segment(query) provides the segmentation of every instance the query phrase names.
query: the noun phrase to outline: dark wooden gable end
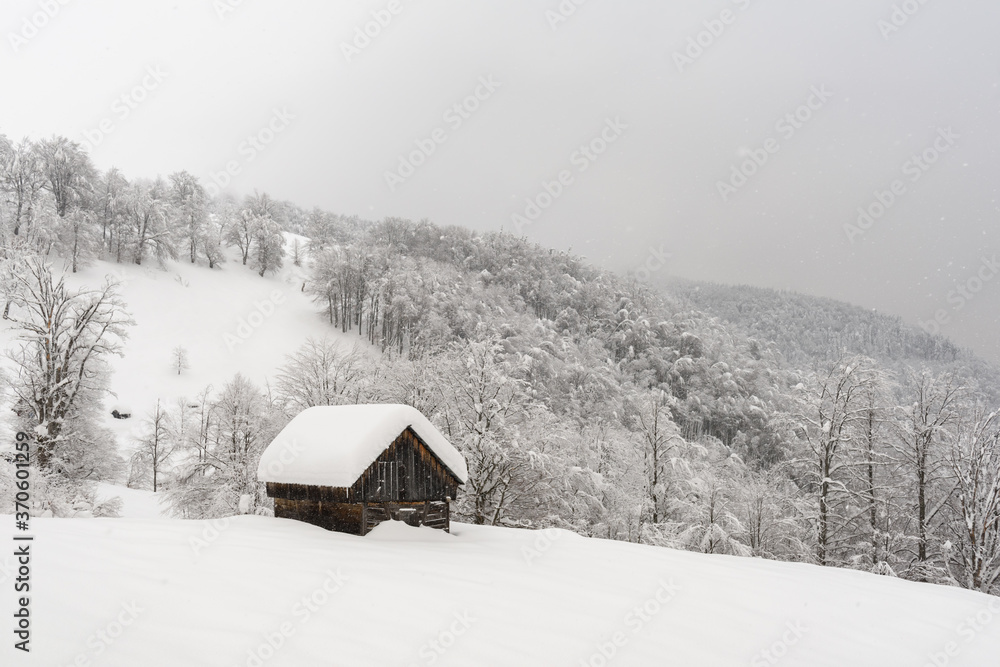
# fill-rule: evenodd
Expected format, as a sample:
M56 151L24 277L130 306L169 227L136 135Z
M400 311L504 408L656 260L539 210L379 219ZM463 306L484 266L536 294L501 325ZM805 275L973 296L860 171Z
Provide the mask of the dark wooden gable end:
M267 494L275 500L275 517L295 519L331 530L359 535L364 535L383 521L398 520L414 525L425 525L450 531L450 509L448 500L455 498L460 481L427 446L409 426L393 441L350 487L337 487L267 482Z
M460 481L440 460L409 426L393 442L372 464L350 489L351 495L369 502L384 502L389 501L412 502L455 498Z

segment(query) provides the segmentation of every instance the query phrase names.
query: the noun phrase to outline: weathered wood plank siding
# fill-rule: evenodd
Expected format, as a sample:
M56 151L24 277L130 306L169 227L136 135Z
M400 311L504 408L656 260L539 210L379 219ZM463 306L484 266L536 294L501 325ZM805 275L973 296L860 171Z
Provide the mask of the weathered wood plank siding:
M362 506L358 504L324 502L308 500L291 500L279 498L275 498L275 516L279 518L285 518L298 520L330 530L357 535L362 535Z
M459 481L411 429L407 428L372 464L351 487L336 487L275 483L267 483L267 494L275 500L275 516L296 519L329 529L362 536L384 520L400 520L413 525L425 525L449 531L450 507L447 501L456 497Z

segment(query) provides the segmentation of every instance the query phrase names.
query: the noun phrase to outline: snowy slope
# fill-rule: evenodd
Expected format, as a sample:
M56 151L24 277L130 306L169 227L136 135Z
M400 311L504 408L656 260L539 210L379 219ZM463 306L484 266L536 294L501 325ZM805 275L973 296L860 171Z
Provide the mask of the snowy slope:
M154 493L150 491L130 488L105 482L101 482L96 485L96 500L98 504L116 497L121 500L121 508L117 515L121 517L144 519L153 519L168 516L169 506L161 502L163 497L162 493Z
M324 321L314 303L301 289L307 269L294 266L287 256L286 266L274 275L260 276L242 264L238 254L230 249L227 263L214 270L184 262L169 262L165 271L150 259L148 267L99 261L67 279L72 287L99 287L108 275L121 283L121 294L136 323L130 330L123 357L111 359L113 371L111 388L116 396L108 398L105 417L108 425L116 429L123 447L159 398L172 410L177 397L192 398L210 384L218 390L239 371L261 386L307 338L329 337L343 342L345 351L356 345L377 354L356 332L344 334ZM178 346L187 348L190 367L179 376L171 364L173 349ZM110 418L110 411L115 405L130 409L134 418L120 421ZM9 346L11 335L8 325L0 321L0 350ZM305 239L286 233L286 247L297 237L302 244Z
M295 521L261 517L242 517L216 522L122 519L34 519L33 651L28 662L5 641L0 649L0 664L144 666L404 666L416 665L577 667L583 665L711 667L726 666L880 667L938 665L993 667L1000 656L1000 600L965 591L813 566L704 555L579 537L565 532L534 532L454 524L454 535L392 523L363 538L332 533ZM4 594L0 614L10 620L11 596ZM10 558L0 575L10 578Z

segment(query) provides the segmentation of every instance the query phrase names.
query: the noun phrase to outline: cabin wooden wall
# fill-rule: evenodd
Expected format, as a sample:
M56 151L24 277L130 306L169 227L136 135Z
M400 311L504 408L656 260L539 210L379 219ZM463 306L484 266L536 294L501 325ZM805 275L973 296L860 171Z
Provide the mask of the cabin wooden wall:
M330 530L357 535L365 535L382 522L392 520L402 521L413 526L425 525L450 532L450 507L448 501L428 501L408 503L334 503L305 500L291 500L275 498L275 517L298 520Z
M267 482L267 493L275 501L275 517L299 520L331 530L362 536L383 521L400 520L413 525L425 525L450 531L450 508L448 500L456 497L459 481L420 439L412 429L407 428L372 464L350 488L277 483Z
M362 535L363 515L363 507L358 504L325 502L309 500L291 500L280 498L275 498L275 516L279 518L285 518L298 520L330 530L357 535Z

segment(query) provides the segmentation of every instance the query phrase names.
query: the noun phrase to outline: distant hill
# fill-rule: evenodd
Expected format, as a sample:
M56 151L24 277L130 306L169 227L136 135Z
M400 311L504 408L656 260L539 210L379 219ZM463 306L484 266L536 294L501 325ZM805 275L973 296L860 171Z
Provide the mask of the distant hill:
M834 360L845 353L866 355L891 368L903 365L924 365L941 370L950 370L962 376L974 376L984 385L983 389L995 397L1000 390L1000 369L955 344L945 337L929 334L918 327L907 324L900 318L832 299L779 290L743 285L728 285L671 278L661 286L667 294L688 304L691 308L719 318L782 356L788 365L798 367Z

